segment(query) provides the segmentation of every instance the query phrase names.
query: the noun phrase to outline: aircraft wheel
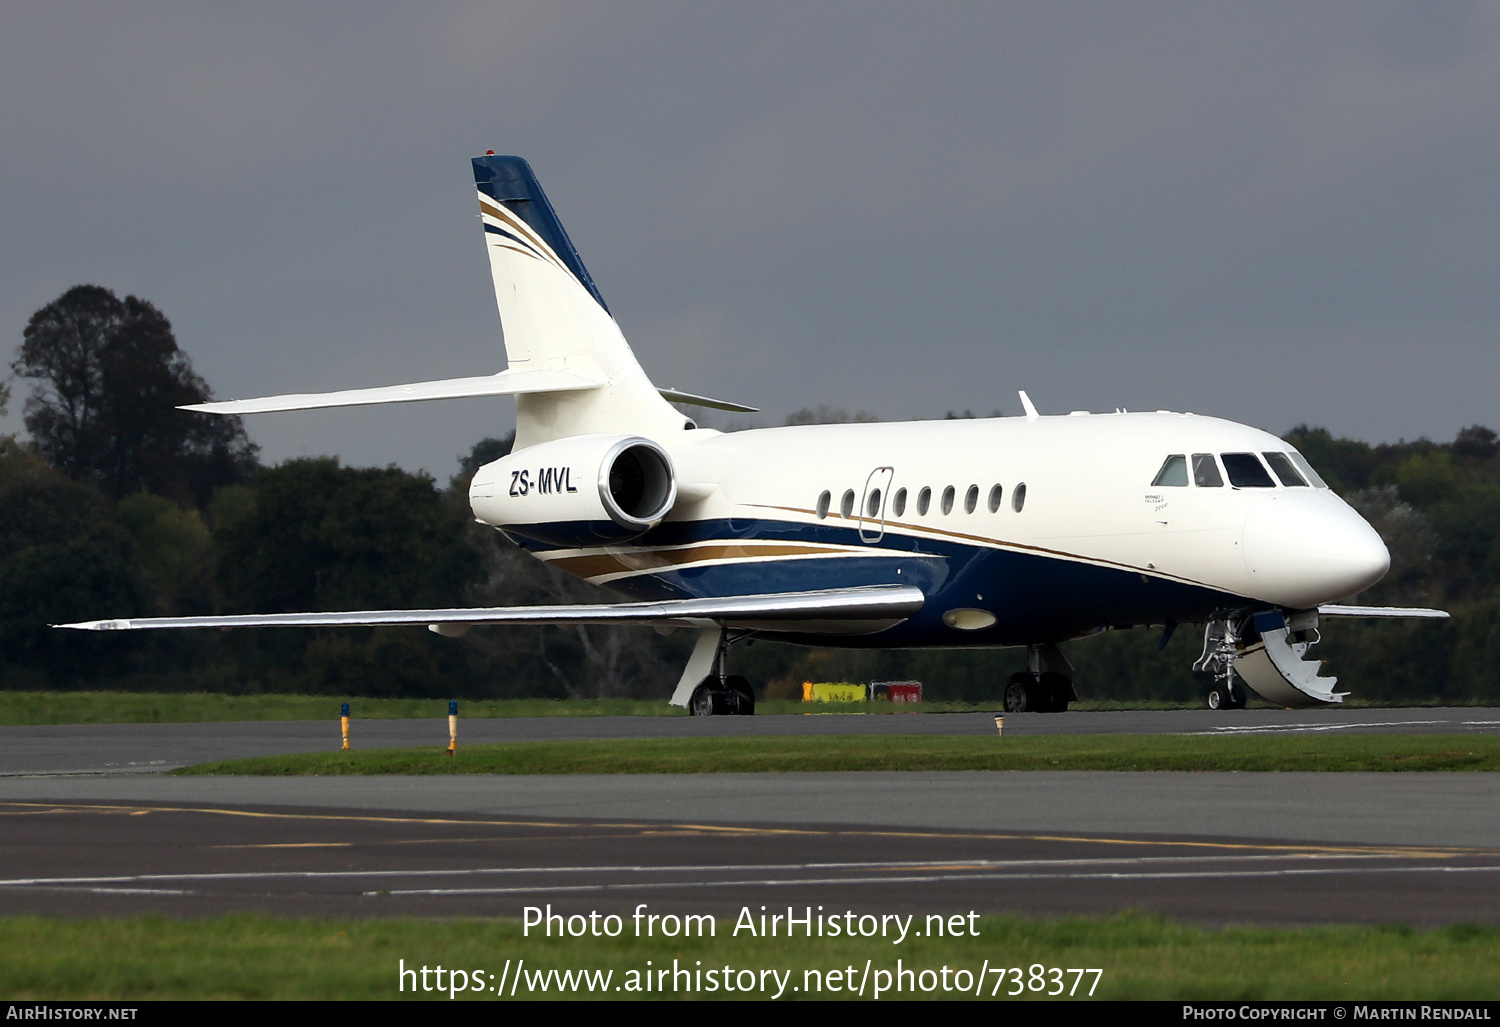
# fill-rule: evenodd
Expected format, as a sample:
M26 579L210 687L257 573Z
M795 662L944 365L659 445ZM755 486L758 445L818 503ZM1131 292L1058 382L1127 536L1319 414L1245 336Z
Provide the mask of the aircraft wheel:
M724 683L727 698L733 708L731 712L740 715L753 715L755 711L755 697L750 684L744 676L732 675L725 678Z
M1029 712L1036 709L1035 686L1030 674L1018 673L1010 678L1003 695L1004 710L1009 713Z
M1066 712L1071 699L1071 683L1065 675L1048 672L1042 674L1039 686L1042 692L1043 703L1038 705L1037 710L1045 712Z
M709 677L695 689L687 706L692 716L704 716L721 715L731 712L723 694L719 689L718 682Z
M1230 709L1235 708L1233 697L1222 683L1216 683L1209 688L1206 697L1206 705L1208 709L1213 710Z

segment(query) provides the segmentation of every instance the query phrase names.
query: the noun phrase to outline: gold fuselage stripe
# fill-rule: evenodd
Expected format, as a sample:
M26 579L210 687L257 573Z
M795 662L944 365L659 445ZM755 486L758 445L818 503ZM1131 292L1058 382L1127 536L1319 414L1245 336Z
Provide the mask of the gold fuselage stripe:
M580 577L590 579L604 575L665 569L703 561L785 556L828 555L858 551L846 549L797 544L748 542L705 545L685 549L630 552L620 551L559 558L549 561L550 565Z

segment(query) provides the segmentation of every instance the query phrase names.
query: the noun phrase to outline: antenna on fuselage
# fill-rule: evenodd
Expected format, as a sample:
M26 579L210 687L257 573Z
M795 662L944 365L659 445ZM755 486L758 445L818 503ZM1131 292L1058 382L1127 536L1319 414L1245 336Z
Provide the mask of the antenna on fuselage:
M1027 394L1024 390L1020 390L1018 394L1026 415L1027 420L1032 421L1036 420L1040 416L1035 406Z

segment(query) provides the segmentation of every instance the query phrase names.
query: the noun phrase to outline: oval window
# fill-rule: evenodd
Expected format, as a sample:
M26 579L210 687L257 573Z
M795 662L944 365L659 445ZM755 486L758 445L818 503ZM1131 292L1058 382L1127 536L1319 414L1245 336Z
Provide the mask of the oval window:
M923 487L919 494L917 504L917 510L919 515L926 515L929 509L931 500L931 491L930 487Z
M1023 482L1013 488L1011 505L1014 511L1018 513L1022 511L1026 497L1026 486Z
M866 518L874 519L879 516L881 509L881 500L882 494L881 490L877 488L870 491L867 498L866 511Z
M944 515L952 514L956 492L955 488L950 485L943 490L941 508Z
M893 504L894 516L899 517L904 515L907 497L907 491L904 487L897 490L893 497Z
M847 519L853 516L855 501L855 494L853 490L847 490L843 495L841 502L841 513L843 517Z
M828 490L824 490L820 495L817 502L816 513L819 519L824 519L828 514L831 502L831 494Z
M977 506L979 490L977 485L971 485L966 493L964 505L965 512L971 514L974 512Z
M999 484L995 484L989 492L988 503L988 509L990 513L996 513L1000 507L1003 497L1003 487Z

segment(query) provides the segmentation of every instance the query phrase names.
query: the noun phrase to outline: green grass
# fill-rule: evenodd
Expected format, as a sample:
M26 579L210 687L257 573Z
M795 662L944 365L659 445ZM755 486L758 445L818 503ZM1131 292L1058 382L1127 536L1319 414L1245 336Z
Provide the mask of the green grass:
M441 747L351 751L254 758L203 764L172 771L179 774L322 775L417 774L527 774L1019 770L1198 771L1500 771L1500 735L1200 736L1177 735L897 736L784 736L725 738L542 741L495 745L461 745L452 758Z
M669 967L675 957L690 967L792 971L791 984L802 985L804 971L856 967L856 981L868 958L876 970L910 969L979 971L985 966L1101 968L1095 999L1239 1000L1243 999L1366 1000L1500 999L1500 928L1465 925L1424 932L1396 927L1339 926L1298 929L1202 929L1129 913L1116 917L1045 921L1006 917L981 917L978 938L909 938L899 946L879 939L734 938L732 917L720 917L714 939L636 939L628 924L617 939L524 937L518 921L294 920L242 914L187 922L157 918L73 919L18 917L0 919L0 993L10 1000L341 999L449 998L447 993L398 991L398 963L500 974L507 960L525 960L527 970L613 970L609 999L635 997L612 989L632 970ZM997 978L989 973L983 991L987 1000ZM549 997L519 987L516 997ZM681 997L734 997L721 992ZM496 998L462 991L459 998ZM1013 986L1007 976L998 1002Z
M112 692L0 691L0 726L102 723L163 723L338 719L340 703L350 701L355 719L412 719L447 716L447 699L368 698L328 695ZM462 716L484 718L529 717L686 716L686 710L668 705L664 699L515 699L459 700ZM999 712L999 696L992 703L935 702L901 705L886 703L806 703L791 699L764 700L757 704L759 714L820 715ZM1076 711L1199 709L1202 703L1101 699L1073 704ZM1346 705L1364 708L1391 704L1351 701ZM1400 705L1434 705L1430 702Z
M235 695L211 693L169 693L0 691L0 725L43 725L101 723L159 723L338 719L340 703L348 701L355 719L406 719L446 717L448 700L275 694ZM664 698L648 700L624 699L519 699L459 700L462 716L483 718L536 717L687 716L685 709L670 706ZM890 703L805 704L798 700L772 700L757 704L761 714L841 713L972 712L994 710L999 704L935 702L893 707Z

